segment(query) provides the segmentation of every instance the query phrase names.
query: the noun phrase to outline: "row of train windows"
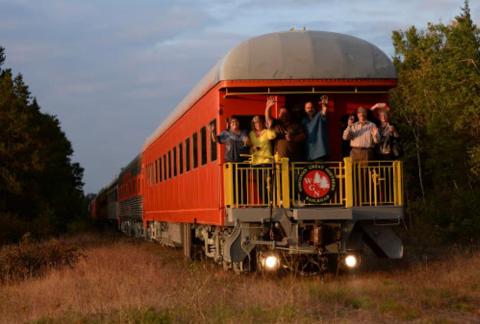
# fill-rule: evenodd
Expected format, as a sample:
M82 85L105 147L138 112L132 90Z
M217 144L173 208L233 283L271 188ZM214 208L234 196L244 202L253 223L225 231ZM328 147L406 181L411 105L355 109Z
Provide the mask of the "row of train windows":
M208 155L210 155L210 162L217 161L217 150L216 143L210 138L210 144L207 148L207 126L200 128L200 144L198 140L198 132L194 132L191 137L186 138L185 140L174 147L162 156L147 166L147 176L149 184L153 184L165 181L178 175L196 168L199 166L199 151L200 153L200 161L201 165L207 164ZM209 123L215 127L215 119ZM210 148L210 154L207 153Z
M119 195L122 197L128 196L139 192L140 187L140 183L139 179L134 179L136 178L129 180L128 182L121 185L120 184L119 191Z

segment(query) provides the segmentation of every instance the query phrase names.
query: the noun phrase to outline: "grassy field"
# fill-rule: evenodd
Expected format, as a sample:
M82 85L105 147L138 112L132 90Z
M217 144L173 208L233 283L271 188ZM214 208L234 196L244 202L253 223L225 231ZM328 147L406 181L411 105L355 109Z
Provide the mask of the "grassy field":
M439 260L420 258L418 262L408 259L398 262L388 262L354 275L336 277L332 276L317 277L245 275L236 275L208 262L184 262L180 251L113 235L101 236L90 234L68 239L80 247L85 256L72 268L54 269L41 277L0 285L0 321L4 323L30 322L41 323L170 323L182 322L203 323L313 323L382 323L403 322L438 323L465 323L480 322L480 252L450 253Z

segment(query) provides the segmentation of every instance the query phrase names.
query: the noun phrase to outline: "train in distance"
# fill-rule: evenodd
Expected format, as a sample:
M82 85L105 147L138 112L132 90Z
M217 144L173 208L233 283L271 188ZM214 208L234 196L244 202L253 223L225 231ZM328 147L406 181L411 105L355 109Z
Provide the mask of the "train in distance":
M248 39L234 48L210 70L145 142L139 154L91 202L91 217L112 221L126 234L181 248L187 258L207 257L235 272L292 270L308 273L319 273L331 269L354 269L359 267L362 255L367 246L379 257L396 259L403 257L403 244L394 231L403 220L403 173L401 160L354 162L343 150L341 129L346 120L359 106L370 107L379 102L388 102L388 93L397 83L396 71L390 59L377 47L362 39L338 33L318 31L290 31L272 33ZM322 96L328 97L327 126L329 152L328 159L320 162L290 161L286 158L273 159L268 163L253 165L249 162L226 162L224 158L225 147L216 143L209 133L212 128L217 134L224 130L230 117L234 116L241 122L241 128L248 129L253 115L264 115L267 97L276 98L272 113L275 119L281 107L286 106L292 115L300 116L306 101L318 102Z

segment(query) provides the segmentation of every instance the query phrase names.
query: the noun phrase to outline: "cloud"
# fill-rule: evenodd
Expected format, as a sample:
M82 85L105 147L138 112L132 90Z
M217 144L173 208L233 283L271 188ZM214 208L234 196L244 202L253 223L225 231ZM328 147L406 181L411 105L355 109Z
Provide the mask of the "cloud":
M58 116L67 135L73 143L75 156L86 169L86 191L95 191L110 181L120 168L138 153L144 140L160 123L211 67L233 47L247 38L275 31L285 31L292 27L342 32L366 39L391 54L391 31L414 25L424 27L428 21L448 21L461 12L462 0L387 1L361 0L348 1L332 0L267 0L261 1L245 0L223 1L216 0L198 1L190 0L152 1L106 0L102 1L26 0L0 0L0 45L6 47L7 59L6 65L23 74L30 89L41 105L43 110ZM479 18L480 4L471 2L472 16L476 22Z

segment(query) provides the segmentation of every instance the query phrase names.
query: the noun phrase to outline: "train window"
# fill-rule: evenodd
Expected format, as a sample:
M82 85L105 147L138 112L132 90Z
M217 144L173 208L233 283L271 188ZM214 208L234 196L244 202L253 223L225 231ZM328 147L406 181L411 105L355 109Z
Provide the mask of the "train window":
M159 160L156 160L155 163L155 183L159 183Z
M147 179L149 184L150 184L150 167L148 164L146 168Z
M150 175L151 183L154 184L155 182L155 173L154 175L155 169L155 161L153 161L150 166Z
M166 154L164 154L163 157L163 163L164 179L166 180L168 179L167 175L168 177L167 168L167 163Z
M159 178L159 182L162 182L162 177L163 173L162 166L162 159L161 155L158 159L158 168Z
M190 138L188 138L185 141L186 160L186 171L190 171L190 165L191 167L190 158L190 152L191 154L190 145Z
M168 176L170 180L172 177L172 166L171 151L168 151Z
M204 165L207 163L207 136L206 127L202 127L201 130L201 164Z
M151 184L152 184L152 179L151 174L152 168L151 170L151 165L150 163L147 167L147 175L148 183Z
M183 172L183 145L181 142L178 147L179 151L179 174L182 174Z
M154 172L154 164L153 162L150 166L151 178L151 183L153 184L155 183Z
M161 182L164 180L162 179L163 173L162 159L161 157L158 159L159 163L159 182Z
M194 133L192 138L193 144L192 142L193 150L193 168L199 167L198 166L198 134L196 133Z
M212 139L212 136L210 136L210 160L212 161L216 161L217 159L217 148L216 141L215 143ZM215 119L210 122L211 127L212 125L214 130L216 133L216 121Z
M154 163L150 164L149 170L150 172L149 177L151 185L152 184L154 184L154 179L153 168L153 164Z
M152 168L152 180L155 185L156 182L156 161L153 161Z
M156 170L156 166L155 168L156 164L156 161L154 161L153 164L153 183L156 183L156 176L157 178Z
M173 175L176 176L177 176L177 150L175 146L173 149Z
M162 182L162 174L163 176L162 167L162 160L161 155L158 160L159 162L159 182Z

